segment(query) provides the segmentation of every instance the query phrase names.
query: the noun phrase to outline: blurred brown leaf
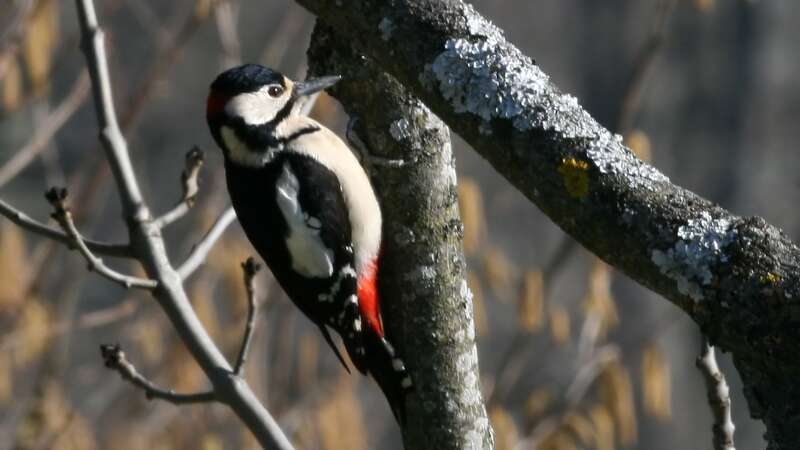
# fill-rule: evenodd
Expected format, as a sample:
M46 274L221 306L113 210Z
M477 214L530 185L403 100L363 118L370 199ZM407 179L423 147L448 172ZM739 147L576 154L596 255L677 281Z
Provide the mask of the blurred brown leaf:
M490 410L489 417L495 436L495 450L515 450L519 438L519 432L512 416L509 412L500 407L495 407Z
M26 302L25 296L26 283L29 276L29 268L24 262L29 260L25 237L19 227L5 220L0 226L0 272L0 315L15 311Z
M641 130L634 130L625 135L625 142L637 157L643 161L648 162L652 162L652 153L650 140L647 134Z
M566 343L569 341L571 328L570 323L570 316L568 311L563 307L559 305L554 305L550 307L549 313L551 338L557 344L561 345Z
M595 446L596 450L615 450L615 439L614 422L612 417L607 408L603 404L598 404L591 407L589 411L589 418L591 419L594 429Z
M460 212L464 228L463 243L465 254L469 256L477 252L480 248L487 232L486 220L484 211L483 198L479 185L473 179L466 177L461 177L458 184L459 204Z
M50 72L52 54L58 39L58 8L59 2L55 0L38 0L34 10L30 17L23 41L23 55L34 95L38 96L42 94L47 84Z
M33 361L39 358L42 353L46 350L48 341L48 333L50 322L50 312L47 306L37 299L33 298L29 298L27 303L23 308L20 316L14 325L13 333L19 341L23 342L24 344L16 348L13 354L13 367L18 368L25 367Z
M603 403L611 413L615 424L619 442L624 448L634 444L637 439L637 423L631 378L626 368L618 361L613 361L606 365L600 379L600 393Z
M521 327L528 332L532 332L540 329L544 323L544 303L543 280L541 271L529 271L524 278L520 297L518 303L518 320Z
M648 343L644 348L642 355L642 367L641 371L642 381L642 390L643 406L645 411L657 419L665 422L671 418L671 379L669 366L663 353L660 348L654 343Z
M500 249L492 247L487 250L483 255L483 267L489 286L497 298L506 301L511 299L511 293L513 288L512 283L514 278L517 273L517 269L507 256Z
M2 107L5 112L13 112L18 108L22 102L23 93L22 74L19 64L15 58L14 60L9 60L5 75L2 79L2 102Z

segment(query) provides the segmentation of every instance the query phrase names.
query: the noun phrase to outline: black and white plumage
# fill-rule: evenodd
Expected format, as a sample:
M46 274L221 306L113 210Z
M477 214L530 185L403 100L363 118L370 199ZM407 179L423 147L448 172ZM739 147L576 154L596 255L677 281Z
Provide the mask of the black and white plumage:
M347 364L331 339L329 328L340 334L352 362L360 372L372 374L384 392L397 418L403 420L405 395L412 383L403 363L385 337L381 320L377 282L382 223L380 208L366 174L351 151L334 133L315 121L296 113L299 98L334 84L339 77L329 77L303 82L294 82L276 71L258 65L248 64L225 71L212 83L207 105L207 119L212 135L224 153L228 189L239 220L248 238L270 268L277 280L297 307L317 325L328 343L346 368Z

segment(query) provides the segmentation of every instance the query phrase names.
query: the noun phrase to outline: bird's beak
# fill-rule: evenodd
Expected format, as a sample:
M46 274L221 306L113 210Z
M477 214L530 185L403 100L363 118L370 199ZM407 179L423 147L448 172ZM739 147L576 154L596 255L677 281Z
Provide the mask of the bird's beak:
M300 82L295 82L294 93L297 98L298 97L307 96L323 90L337 83L343 77L336 75L338 76L330 76L315 78Z

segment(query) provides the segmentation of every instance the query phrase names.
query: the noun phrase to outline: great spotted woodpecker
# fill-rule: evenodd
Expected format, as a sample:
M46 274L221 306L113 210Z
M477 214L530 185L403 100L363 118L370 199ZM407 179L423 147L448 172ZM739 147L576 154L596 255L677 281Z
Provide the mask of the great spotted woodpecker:
M332 340L328 327L339 333L352 362L360 372L372 374L386 396L396 418L403 422L405 397L412 384L403 362L385 338L376 281L379 274L382 218L380 208L367 176L352 152L334 133L317 122L297 113L300 98L334 85L340 77L326 77L300 82L291 80L280 73L259 65L247 64L224 71L212 82L207 102L207 120L211 133L224 154L228 190L239 220L249 240L265 261L284 290L299 309L319 327L325 339L348 372L347 364Z

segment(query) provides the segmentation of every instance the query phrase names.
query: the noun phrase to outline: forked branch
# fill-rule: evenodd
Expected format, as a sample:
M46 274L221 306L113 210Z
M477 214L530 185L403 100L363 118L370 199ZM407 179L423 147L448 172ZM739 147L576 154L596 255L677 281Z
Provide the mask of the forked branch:
M217 400L215 393L210 391L188 394L177 393L170 389L164 389L159 387L154 383L138 372L134 365L128 361L125 354L119 345L104 344L100 346L101 355L103 359L105 366L118 372L122 378L140 388L144 391L147 399L161 399L176 404L199 403L204 403L213 402Z
M152 289L156 288L158 283L154 280L146 279L120 273L106 266L101 258L93 254L91 250L82 239L75 225L70 211L66 204L67 192L66 188L51 188L46 192L45 197L54 209L52 216L59 224L64 231L71 239L73 245L77 248L87 261L89 270L95 271L102 276L128 289L131 288Z

